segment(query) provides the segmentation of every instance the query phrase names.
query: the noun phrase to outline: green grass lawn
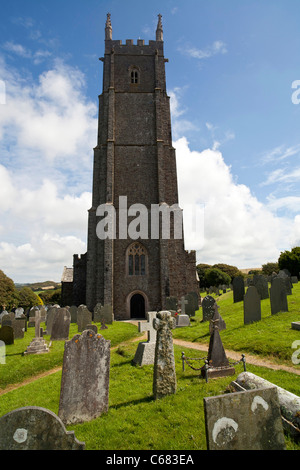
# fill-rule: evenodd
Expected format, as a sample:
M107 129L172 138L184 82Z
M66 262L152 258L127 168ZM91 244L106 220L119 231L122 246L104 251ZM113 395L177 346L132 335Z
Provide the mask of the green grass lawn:
M230 382L244 369L241 364L237 365L235 376L210 380L207 384L198 373L187 367L182 371L181 350L189 357L203 357L204 353L174 345L177 381L177 394L154 401L152 393L153 365L140 367L132 364L138 342L130 342L131 338L140 336L135 325L124 322L115 322L106 330L100 331L100 323L97 330L107 339L111 339L111 361L109 395L109 409L107 413L90 422L71 426L67 429L74 431L76 438L85 442L87 450L206 450L205 424L203 402L204 397L227 393ZM291 356L294 351L291 347L293 340L300 340L300 333L290 329L290 322L299 319L300 287L294 286L293 295L289 297L289 312L271 316L268 301L263 301L262 321L255 324L243 326L243 318L242 303L233 304L231 292L221 296L219 302L221 314L228 328L220 333L224 346L228 348L251 354L255 353L272 358L278 362L291 365ZM0 364L0 390L29 378L37 374L62 365L64 342L54 341L48 354L29 356L22 356L34 335L34 328L29 328L23 340L16 340L14 345L7 346L6 364ZM0 396L0 416L14 409L25 406L41 406L58 414L61 377L61 369L59 371L38 379ZM276 370L247 364L247 370L299 396L299 375L280 370ZM200 309L190 327L173 330L173 337L209 344L208 323L201 323L202 313ZM300 450L300 445L285 434L287 450ZM70 338L77 333L77 325L71 325Z
M270 299L263 299L261 303L262 320L248 325L244 325L243 302L233 303L233 296L232 291L223 294L218 298L219 312L226 323L226 330L221 331L220 333L223 344L226 349L257 355L281 364L293 365L291 359L292 355L295 350L292 347L293 342L300 339L300 332L292 329L291 324L292 321L300 321L300 283L294 285L293 294L288 296L288 312L281 312L275 315L271 315L270 304ZM202 322L202 309L200 309L192 320L190 327L176 329L173 333L173 337L197 343L209 344L209 322Z

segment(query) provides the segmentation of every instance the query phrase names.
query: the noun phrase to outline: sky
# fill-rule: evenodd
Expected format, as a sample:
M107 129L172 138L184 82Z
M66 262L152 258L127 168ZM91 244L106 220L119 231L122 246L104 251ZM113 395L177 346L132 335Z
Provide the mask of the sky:
M198 0L138 0L12 0L1 4L0 29L0 269L17 283L51 280L60 282L64 266L72 266L74 253L85 254L87 239L87 212L91 205L93 150L97 142L98 95L102 93L103 63L98 59L104 55L104 31L107 12L111 13L113 39L144 39L146 43L154 39L158 14L162 15L166 64L167 89L171 104L173 146L176 150L179 196L179 203L184 212L185 246L187 250L196 250L198 263L227 263L242 269L260 267L264 263L277 261L281 251L300 245L300 27L300 4L299 0ZM195 225L189 211L193 207L199 223Z

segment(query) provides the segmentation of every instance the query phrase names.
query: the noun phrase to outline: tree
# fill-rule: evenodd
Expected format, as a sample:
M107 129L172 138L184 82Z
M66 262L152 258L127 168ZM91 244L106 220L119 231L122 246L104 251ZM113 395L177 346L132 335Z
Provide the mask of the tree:
M221 284L230 284L231 280L230 276L219 269L217 268L210 268L205 271L205 277L207 285L212 286L218 286Z
M199 279L200 287L209 287L206 283L205 274L206 270L211 268L211 265L205 264L198 264L196 267Z
M7 276L6 276L2 270L0 270L0 311L1 309L2 308L7 310L7 311L11 310L14 306L18 306L18 294L15 288L14 281Z
M270 275L274 272L278 273L279 269L278 263L276 262L268 262L270 263L263 264L262 267L262 274L270 276L268 275Z
M23 287L19 292L19 302L20 306L24 308L24 310L27 308L35 306L42 305L43 303L39 296L34 293L31 288L27 287Z
M220 270L224 273L230 276L230 281L227 283L229 284L231 283L234 278L234 277L241 276L243 275L241 271L235 266L230 265L221 263L220 263L212 266L212 267Z
M292 276L299 276L300 268L300 247L294 247L291 251L285 250L287 251L281 252L281 253L278 260L278 265L280 270L284 269L288 269Z

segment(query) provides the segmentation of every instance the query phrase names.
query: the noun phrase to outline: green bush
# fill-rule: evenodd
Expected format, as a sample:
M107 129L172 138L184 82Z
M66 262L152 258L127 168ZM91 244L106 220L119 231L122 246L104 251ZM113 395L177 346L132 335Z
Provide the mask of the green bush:
M230 284L231 280L230 276L219 269L215 268L211 268L206 270L205 274L206 284L210 286L218 286L221 284Z

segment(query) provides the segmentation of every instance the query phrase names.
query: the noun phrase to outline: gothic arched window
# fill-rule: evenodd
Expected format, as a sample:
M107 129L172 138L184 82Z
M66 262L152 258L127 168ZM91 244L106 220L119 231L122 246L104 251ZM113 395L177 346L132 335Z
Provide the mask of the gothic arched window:
M139 84L140 82L140 70L138 66L133 65L131 66L130 66L128 70L129 70L129 79L131 84Z
M145 248L140 243L134 242L136 243L131 244L127 250L127 271L129 276L136 275L146 275L146 271L147 253Z

